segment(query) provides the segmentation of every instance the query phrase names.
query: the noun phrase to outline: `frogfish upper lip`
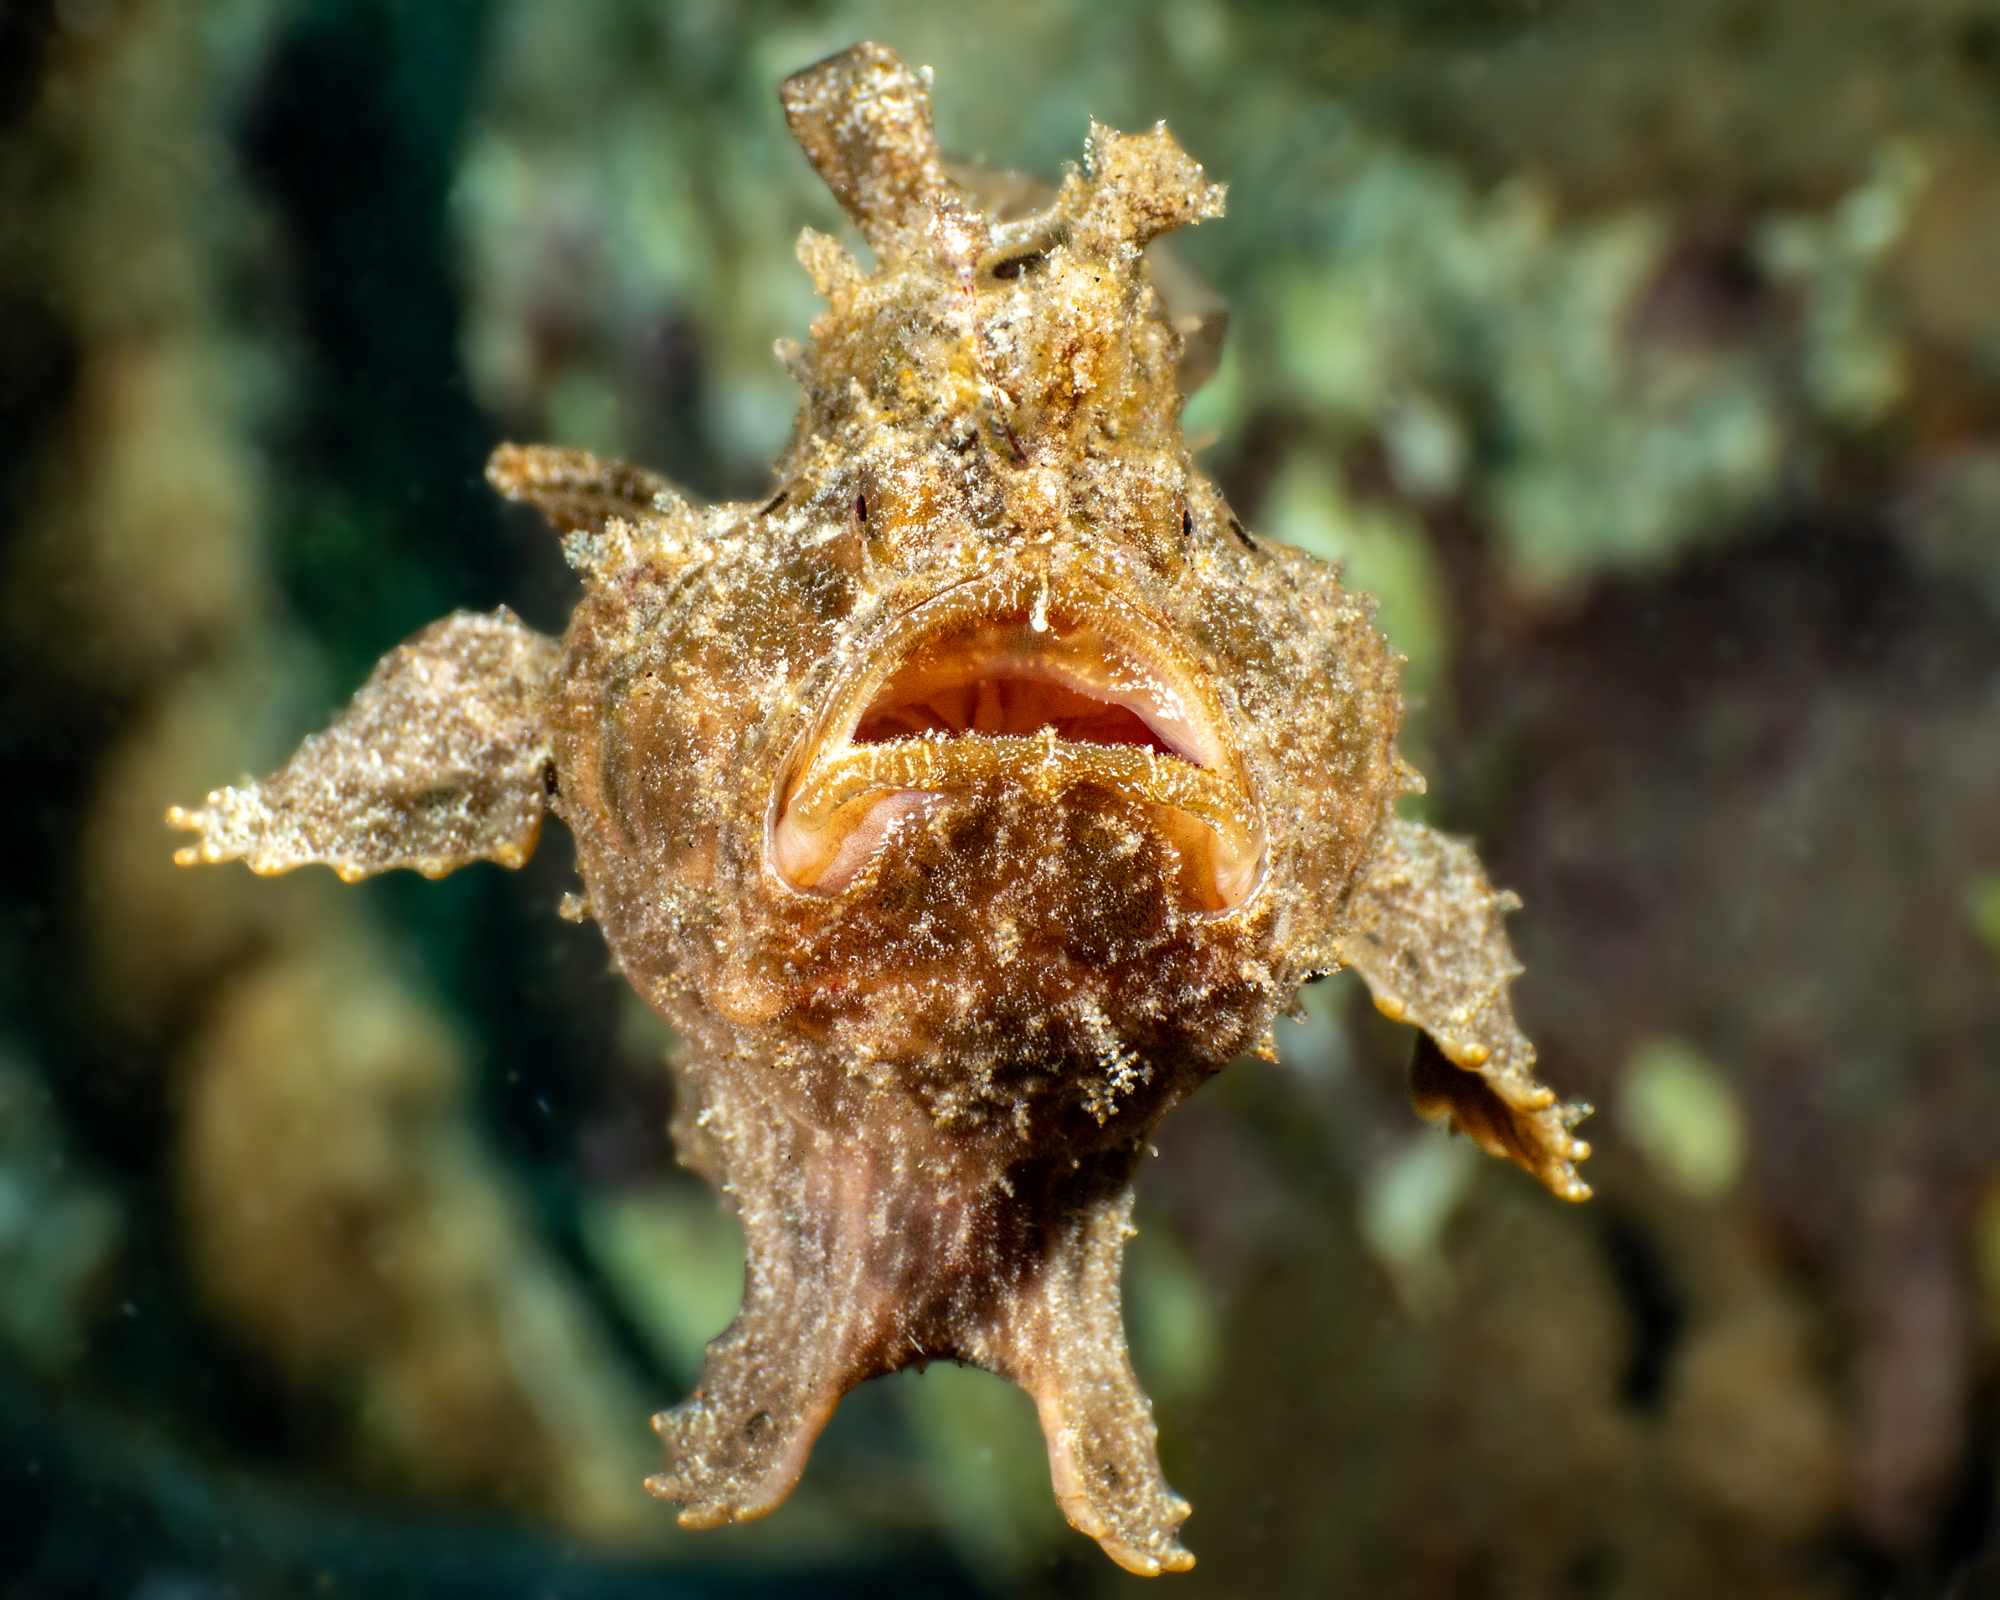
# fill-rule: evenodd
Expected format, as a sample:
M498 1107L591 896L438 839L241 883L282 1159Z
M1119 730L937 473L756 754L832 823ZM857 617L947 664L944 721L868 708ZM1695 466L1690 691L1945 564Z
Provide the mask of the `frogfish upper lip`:
M1181 889L1198 911L1223 914L1245 903L1260 878L1267 844L1244 768L1207 674L1182 642L1097 580L1015 572L961 581L896 617L860 648L777 780L767 823L766 851L770 867L795 889L835 896L853 885L901 821L922 814L955 790L998 778L1047 796L1085 785L1143 804L1181 863Z

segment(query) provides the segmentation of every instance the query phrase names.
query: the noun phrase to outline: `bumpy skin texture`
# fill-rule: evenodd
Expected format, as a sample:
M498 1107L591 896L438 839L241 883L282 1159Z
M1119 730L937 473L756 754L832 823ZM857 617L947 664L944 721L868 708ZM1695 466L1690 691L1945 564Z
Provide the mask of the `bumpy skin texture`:
M807 349L781 347L805 399L770 502L697 508L647 472L572 451L503 447L489 469L496 488L547 513L586 585L559 656L511 617L447 619L392 656L342 719L265 784L223 791L173 819L201 835L186 859L241 857L262 872L323 860L348 873L523 857L545 798L574 833L590 906L629 981L686 1039L675 1141L740 1212L749 1255L743 1304L687 1401L656 1418L667 1465L648 1485L695 1527L762 1515L785 1499L838 1398L865 1378L936 1358L964 1359L1012 1378L1035 1398L1063 1511L1124 1567L1148 1574L1192 1564L1174 1533L1189 1509L1161 1478L1151 1411L1126 1355L1118 1290L1136 1152L1163 1114L1237 1054L1271 1052L1269 1023L1307 978L1353 964L1385 1010L1436 1040L1417 1062L1417 1104L1576 1199L1579 1107L1557 1105L1509 1011L1504 910L1469 848L1392 814L1417 779L1396 753L1397 670L1364 602L1312 557L1251 538L1191 460L1178 424L1191 328L1168 319L1142 251L1158 233L1220 214L1223 195L1167 134L1091 130L1086 161L1042 212L1003 221L980 210L937 155L925 82L883 47L862 44L787 81L782 98L795 135L872 247L873 271L812 232L799 250L827 303Z

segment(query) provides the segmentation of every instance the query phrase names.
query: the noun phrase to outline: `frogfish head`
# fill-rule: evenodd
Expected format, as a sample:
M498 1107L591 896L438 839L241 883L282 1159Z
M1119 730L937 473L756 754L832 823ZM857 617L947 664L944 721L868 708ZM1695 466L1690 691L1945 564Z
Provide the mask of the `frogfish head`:
M762 1050L821 1098L859 1079L914 1095L940 1126L1014 1139L1053 1123L1122 1138L1264 1032L1303 976L1325 964L1347 887L1409 771L1397 758L1395 666L1366 610L1324 563L1249 536L1192 460L1180 426L1188 328L1165 305L1146 246L1161 232L1220 214L1223 196L1162 126L1135 136L1092 127L1083 167L1026 215L986 206L937 154L924 81L889 54L862 51L797 75L783 93L794 134L865 235L873 266L809 231L800 252L827 304L804 348L780 346L805 396L771 501L701 510L663 497L646 523L575 539L589 589L572 625L555 716L564 794L594 908L626 972L674 1024L734 1053Z

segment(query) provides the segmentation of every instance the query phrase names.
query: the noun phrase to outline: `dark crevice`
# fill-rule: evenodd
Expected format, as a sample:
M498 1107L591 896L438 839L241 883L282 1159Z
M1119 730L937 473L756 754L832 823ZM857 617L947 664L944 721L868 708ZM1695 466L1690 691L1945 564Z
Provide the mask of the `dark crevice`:
M482 469L494 430L474 405L461 377L459 293L450 271L449 196L487 22L487 7L467 2L415 7L381 0L319 1L279 38L242 128L248 168L281 222L290 261L304 366L296 425L278 445L274 520L289 531L274 550L290 604L329 649L340 682L359 681L382 649L453 606L489 607L508 597L512 573Z
M1969 1427L1965 1465L1941 1520L1938 1544L1938 1567L1949 1579L1941 1592L1953 1598L2000 1597L2000 1386L1990 1382L1973 1406L1973 1424Z
M1641 1226L1606 1209L1600 1235L1619 1291L1630 1315L1633 1335L1631 1355L1621 1381L1621 1398L1630 1406L1646 1413L1658 1410L1664 1398L1670 1363L1687 1321L1687 1307L1653 1241Z
M28 116L39 101L38 88L45 63L53 56L57 29L54 0L10 0L0 8L0 134L9 131Z

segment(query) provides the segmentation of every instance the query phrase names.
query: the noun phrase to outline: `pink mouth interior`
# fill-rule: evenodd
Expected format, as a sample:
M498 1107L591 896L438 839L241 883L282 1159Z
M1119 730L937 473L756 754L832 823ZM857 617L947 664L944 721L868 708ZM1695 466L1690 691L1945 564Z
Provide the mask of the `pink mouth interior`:
M852 736L851 744L872 744L925 734L1031 736L1048 729L1065 742L1106 746L1139 746L1184 759L1189 758L1137 712L1030 671L1002 669L979 674L966 680L921 687L913 694L891 682L867 709Z
M859 714L849 744L880 744L911 737L1034 737L1048 730L1066 744L1147 748L1205 769L1216 765L1221 751L1195 708L1158 677L1088 624L1055 635L1016 619L988 623L931 642L882 683Z

